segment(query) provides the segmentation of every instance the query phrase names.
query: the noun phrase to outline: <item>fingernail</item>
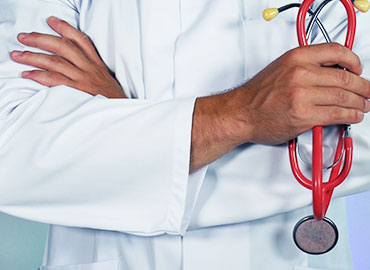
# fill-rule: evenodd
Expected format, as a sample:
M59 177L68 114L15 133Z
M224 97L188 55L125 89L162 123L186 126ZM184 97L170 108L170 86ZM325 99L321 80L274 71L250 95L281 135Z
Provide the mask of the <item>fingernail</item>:
M370 111L370 101L366 99L365 100L365 109L366 111Z
M363 119L364 117L364 113L359 111L358 110L357 115L358 119Z
M26 71L22 72L22 77L27 77L32 73L29 71Z
M12 51L11 55L12 53L12 56L17 56L15 57L22 55L22 53L24 52L20 51L14 50L16 51Z
M30 35L26 33L21 33L17 36L21 39L24 39L28 37Z

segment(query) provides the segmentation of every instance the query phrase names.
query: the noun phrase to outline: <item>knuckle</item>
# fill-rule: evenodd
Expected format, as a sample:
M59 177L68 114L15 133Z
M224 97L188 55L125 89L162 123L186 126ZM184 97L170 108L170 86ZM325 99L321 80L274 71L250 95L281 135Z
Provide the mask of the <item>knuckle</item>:
M334 43L329 43L328 45L328 49L336 54L343 54L344 52L344 46L343 46L340 44L336 42L332 42Z
M37 70L30 70L32 71L27 71L22 73L22 75L26 75L28 79L33 79L37 77L37 75L38 77Z
M298 47L300 48L296 48L289 51L285 54L285 57L288 62L298 62L299 60L302 56L302 51L301 53L302 48Z
M40 34L36 32L32 32L28 34L27 38L37 38L41 35Z
M86 43L91 44L91 41L88 35L82 33L80 37L82 43Z
M354 55L354 62L356 66L360 67L360 68L362 72L362 66L360 57L356 54L352 54Z
M351 85L352 81L352 77L349 72L348 72L344 70L338 70L337 74L337 78L338 80L342 85L347 86Z
M63 46L70 46L72 42L71 43L70 39L63 37L61 37L61 44L63 44Z
M68 27L68 23L66 21L59 19L58 23L58 27L63 28L61 29L66 29L64 28Z
M31 44L35 44L38 47L40 40L41 34L37 32L32 32L27 35L27 41L31 43Z
M307 117L307 110L305 106L303 104L299 103L300 104L292 104L291 114L293 119L298 120L303 119Z
M360 111L356 110L351 110L348 114L348 118L346 122L349 123L357 123L362 121L363 119L364 114Z
M337 122L343 118L343 112L341 108L337 107L334 107L329 110L329 117L331 121L336 122Z
M344 103L346 99L344 91L340 89L336 89L338 90L334 90L334 102L337 104L342 104Z
M307 93L304 88L293 88L292 92L290 94L290 103L291 111L292 115L296 118L304 118L307 113L307 105L305 101L307 96Z
M302 102L306 100L307 96L307 92L305 88L301 87L293 87L292 90L291 97L291 101L295 104L301 104Z
M58 53L65 51L65 50L70 48L72 45L73 47L73 45L72 41L67 38L63 37L61 37L60 40L61 41L57 43L57 47L56 48L57 52L60 52Z
M21 56L26 59L30 58L31 55L32 57L32 53L29 51L24 51Z
M60 57L56 56L51 56L47 58L48 64L52 66L59 65L62 63L62 59L61 61Z
M48 73L48 79L49 83L54 84L59 82L60 81L60 77L58 73L53 72L49 72L51 73Z
M301 66L293 66L288 73L288 78L290 82L301 81L303 77L307 75L308 71L305 67Z

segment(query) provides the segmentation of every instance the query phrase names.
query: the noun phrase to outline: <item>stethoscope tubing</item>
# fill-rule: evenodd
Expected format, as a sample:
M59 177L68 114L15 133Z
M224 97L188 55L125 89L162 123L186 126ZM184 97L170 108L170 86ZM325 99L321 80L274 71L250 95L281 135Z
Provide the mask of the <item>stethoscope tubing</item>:
M346 10L348 18L348 24L347 35L345 45L348 49L352 50L354 42L355 35L356 29L356 15L355 10L353 4L351 0L340 0L344 6ZM298 13L297 22L297 29L298 41L300 46L307 46L308 44L305 27L306 27L305 23L305 19L308 11L310 7L315 0L305 0L301 5Z
M341 160L333 166L328 182L323 183L323 135L322 126L315 126L313 130L312 171L312 180L307 179L300 170L298 163L296 148L296 139L289 141L289 151L290 161L293 173L298 182L305 187L312 190L313 196L313 210L315 219L320 220L324 218L329 205L334 188L342 183L347 177L351 168L353 156L353 145L352 138L346 135L343 140L344 131L344 127L341 128L340 136L334 160ZM298 41L300 46L308 46L305 21L308 11L314 0L304 0L299 10L297 20L297 29ZM344 6L346 10L348 18L348 26L345 46L352 51L356 28L356 14L351 0L340 0ZM341 171L343 155L342 154L343 143L345 155L343 167Z

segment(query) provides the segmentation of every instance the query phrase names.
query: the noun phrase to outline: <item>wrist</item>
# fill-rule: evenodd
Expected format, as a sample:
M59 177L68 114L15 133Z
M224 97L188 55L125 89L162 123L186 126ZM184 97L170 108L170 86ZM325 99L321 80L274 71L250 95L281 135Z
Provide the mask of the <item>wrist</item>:
M218 95L198 98L195 105L193 120L191 155L191 166L190 170L194 171L210 163L224 155L238 146L248 141L249 137L248 125L243 116L246 107L244 101L240 100L242 96L239 90L234 90L227 93Z
M223 145L231 150L236 147L244 143L248 142L251 137L250 126L249 120L246 115L248 108L246 105L246 97L244 89L236 89L232 91L218 95L199 98L197 99L196 108L196 115L200 118L202 123L207 127L205 131L212 142L216 142Z
M224 118L224 132L229 140L236 146L252 141L253 136L252 131L253 131L252 126L251 115L252 113L249 106L248 95L247 97L245 86L240 86L242 87L237 88L232 91L225 93L221 101L223 108L222 114Z
M230 101L230 95L226 94L220 94L220 95L198 98L196 106L197 116L201 118L204 126L202 130L213 144L217 144L221 145L226 149L230 150L236 147L240 144L239 140L237 122L233 116L233 113L229 110L233 110Z

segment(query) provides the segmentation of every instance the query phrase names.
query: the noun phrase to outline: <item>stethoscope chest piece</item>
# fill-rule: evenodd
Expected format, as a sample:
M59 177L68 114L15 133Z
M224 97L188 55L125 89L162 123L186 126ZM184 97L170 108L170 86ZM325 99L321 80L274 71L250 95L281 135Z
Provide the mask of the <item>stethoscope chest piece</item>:
M293 231L293 235L294 241L298 248L308 254L318 255L326 253L333 249L337 243L339 237L338 230L335 224L329 219L325 217L325 218L321 220L316 220L313 216L309 216L300 220L295 226Z

